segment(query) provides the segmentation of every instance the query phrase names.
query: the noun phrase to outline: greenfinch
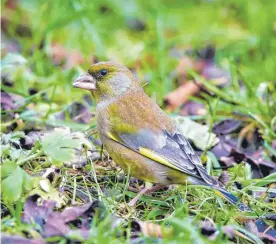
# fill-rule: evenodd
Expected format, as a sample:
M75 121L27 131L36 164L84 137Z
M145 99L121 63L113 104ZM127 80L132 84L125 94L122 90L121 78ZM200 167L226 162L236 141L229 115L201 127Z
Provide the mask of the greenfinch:
M207 186L213 189L215 193L227 200L230 203L237 206L241 210L248 210L247 206L239 202L238 198L225 190L222 184L208 174L202 164L199 158L183 134L181 134L177 127L167 114L154 102L145 93L140 83L127 68L119 64L112 62L100 62L92 65L89 69L87 73L81 75L74 81L72 86L90 91L96 102L97 129L101 140L106 150L112 158L124 171L134 177L148 182L157 183L161 185L180 184L189 184Z

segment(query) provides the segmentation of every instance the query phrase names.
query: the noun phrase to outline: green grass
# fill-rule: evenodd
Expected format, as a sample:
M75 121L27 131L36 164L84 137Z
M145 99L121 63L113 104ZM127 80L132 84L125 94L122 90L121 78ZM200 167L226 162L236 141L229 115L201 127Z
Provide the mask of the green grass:
M209 113L199 121L212 124L223 118L235 118L234 112L239 112L247 116L246 124L259 129L267 147L266 151L275 155L270 143L275 140L276 112L276 37L276 4L274 0L228 1L219 0L215 1L142 1L101 0L87 1L38 1L19 1L18 9L11 11L4 6L6 1L2 1L2 12L10 20L5 37L16 40L20 47L20 55L27 59L25 64L2 69L14 83L13 87L1 85L3 90L24 97L16 111L17 119L2 121L1 128L5 134L12 123L22 119L14 131L20 131L35 127L40 130L65 124L74 131L85 131L95 127L94 116L89 125L79 124L70 120L68 108L71 103L77 101L84 102L84 92L73 88L71 83L75 76L89 67L91 55L100 60L115 60L136 71L138 78L143 82L150 82L145 88L146 92L161 104L165 95L177 87L172 74L180 59L170 54L173 49L182 55L188 47L200 48L209 43L215 44L217 51L216 60L221 66L228 67L232 74L231 85L224 89L218 89L192 71L191 76L195 77L217 96L202 95L206 98L196 100L208 105ZM126 203L136 194L128 189L129 179L119 176L122 172L109 164L106 157L104 162L94 162L77 171L65 166L61 166L61 173L55 175L55 180L52 186L57 189L63 180L67 200L81 203L100 197L105 206L107 213L105 219L95 219L91 228L90 243L129 243L131 233L130 220L152 221L161 225L165 230L169 227L173 229L173 235L165 235L161 243L183 243L183 239L188 243L217 243L228 242L220 231L214 242L199 233L198 223L203 219L209 219L216 223L219 230L225 225L234 225L235 229L247 233L241 221L243 216L254 219L261 215L275 211L275 200L271 204L249 194L251 190L261 190L268 191L267 183L275 181L275 174L265 179L251 179L250 171L243 163L228 170L230 177L228 188L255 211L251 214L243 214L214 195L211 191L193 186L183 186L142 197L135 209L128 209ZM38 142L31 151L15 149L10 143L2 149L3 162L12 161L34 176L42 173L53 164L59 167L65 162L54 162L47 156L41 153L42 145ZM27 234L34 239L40 235L32 226L22 223L21 219L24 197L16 202L3 202L8 210L7 214L2 220L2 232L18 235ZM82 54L86 62L76 67L64 68L63 65L54 65L50 52L52 43L59 43L68 50L74 50ZM20 36L15 29L21 23L29 28L33 36ZM125 220L124 227L110 228L113 214ZM53 114L62 111L67 111L64 121L54 119ZM132 23L138 20L146 24L144 30L135 29ZM239 181L244 187L241 191L230 186L233 181ZM64 236L47 240L58 243L66 243ZM142 235L141 239L148 243L154 243L159 241ZM236 242L241 243L251 243L243 236L238 236ZM222 170L210 169L212 175L218 176ZM36 88L38 93L29 96L29 88ZM240 89L239 80L243 81L245 90ZM254 234L251 238L256 242L262 243ZM90 105L91 112L95 112L95 104ZM3 58L7 54L3 45ZM215 164L210 157L209 164ZM71 240L80 238L71 236ZM5 110L1 117L5 118ZM47 100L41 95L46 94Z

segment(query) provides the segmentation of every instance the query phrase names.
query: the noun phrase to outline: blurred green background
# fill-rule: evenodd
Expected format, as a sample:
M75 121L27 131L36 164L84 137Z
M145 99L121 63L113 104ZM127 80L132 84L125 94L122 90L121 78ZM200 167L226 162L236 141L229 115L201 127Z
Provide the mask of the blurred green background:
M2 1L2 66L5 76L16 83L11 87L3 85L1 89L21 95L26 99L39 101L33 109L40 112L40 117L45 121L54 112L66 109L66 106L75 101L83 101L84 92L71 87L71 83L75 76L88 68L90 64L96 61L115 60L132 69L141 81L148 84L145 88L148 94L152 96L161 104L165 95L177 87L177 77L174 73L180 61L186 54L187 50L194 50L202 48L209 44L215 45L216 51L216 63L235 74L232 82L220 96L226 95L241 102L242 108L237 110L248 113L248 108L252 108L251 113L259 115L263 112L262 119L264 123L269 124L274 115L269 112L270 107L263 107L255 98L256 90L262 82L269 82L264 86L271 87L276 75L276 2L272 0L231 0L227 1L219 0L208 0L186 1L176 0L166 1L122 0L64 1L60 0L50 1L29 0L27 1ZM25 60L24 65L11 65L18 57L7 55L11 53L19 53ZM43 101L38 99L38 95L30 98L30 89L35 89L34 93L39 92L47 94L48 100ZM237 80L244 80L248 91L242 94L237 84ZM225 109L232 110L232 106Z

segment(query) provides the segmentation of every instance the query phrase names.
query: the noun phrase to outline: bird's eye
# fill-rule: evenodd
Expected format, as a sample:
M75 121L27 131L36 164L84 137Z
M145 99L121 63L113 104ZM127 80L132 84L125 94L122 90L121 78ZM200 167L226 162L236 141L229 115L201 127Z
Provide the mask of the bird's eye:
M100 74L103 76L104 76L109 72L105 69L101 69L103 70L100 70Z

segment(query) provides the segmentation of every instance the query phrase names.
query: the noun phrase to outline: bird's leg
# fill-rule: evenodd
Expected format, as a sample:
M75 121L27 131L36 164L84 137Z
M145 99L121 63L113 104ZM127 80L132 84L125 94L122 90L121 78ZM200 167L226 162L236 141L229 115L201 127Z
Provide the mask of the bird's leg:
M129 207L133 207L137 204L136 203L140 198L142 196L146 193L147 193L147 192L150 188L145 187L139 192L138 193L128 204Z
M101 146L100 157L101 161L103 161L103 143Z
M154 186L150 183L146 182L145 185L145 187L140 191L138 193L128 204L129 207L133 207L137 204L136 203L143 195L148 194L149 194L165 187L164 185L158 184Z

